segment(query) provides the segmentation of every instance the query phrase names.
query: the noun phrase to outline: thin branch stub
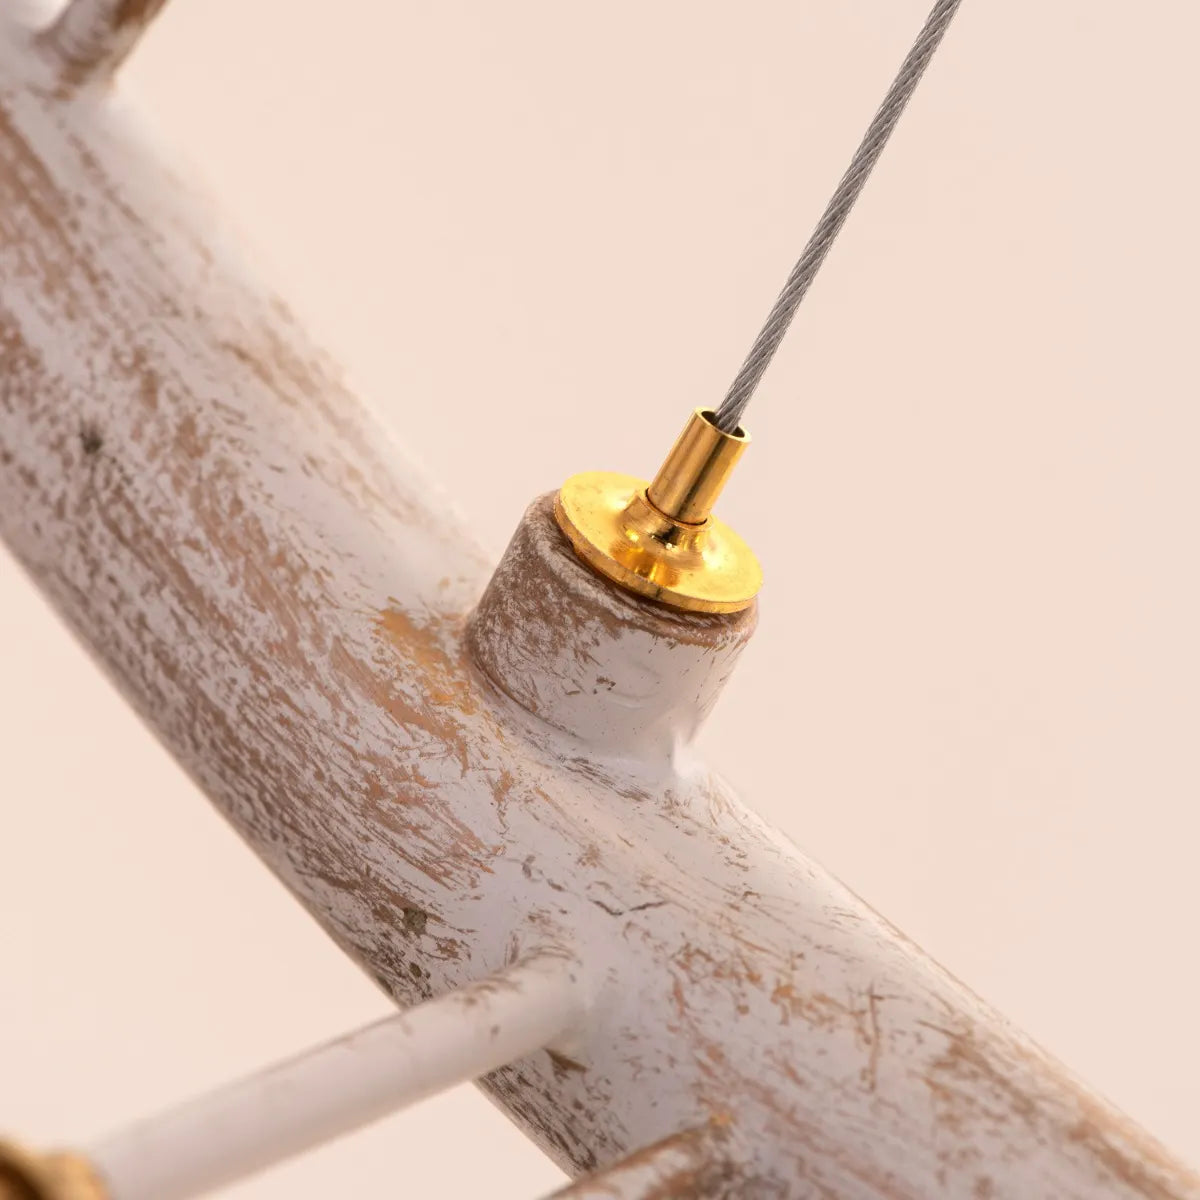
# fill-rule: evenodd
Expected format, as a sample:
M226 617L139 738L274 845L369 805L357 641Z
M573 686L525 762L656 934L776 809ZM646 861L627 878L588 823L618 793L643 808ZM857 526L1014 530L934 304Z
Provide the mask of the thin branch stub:
M149 25L165 5L166 0L71 0L58 17L38 37L38 45L57 62L63 82L72 86L109 82Z

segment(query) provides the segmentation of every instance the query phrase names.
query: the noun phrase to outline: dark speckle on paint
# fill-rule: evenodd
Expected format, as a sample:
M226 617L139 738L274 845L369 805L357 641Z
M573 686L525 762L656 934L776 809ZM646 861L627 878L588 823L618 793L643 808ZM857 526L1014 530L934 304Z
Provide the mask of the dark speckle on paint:
M410 906L403 909L403 922L405 933L420 936L425 933L429 916L424 910L417 907Z
M552 1050L547 1050L557 1080L561 1080L571 1073L582 1072L586 1070L585 1066L562 1053Z
M80 445L85 456L92 457L98 455L103 447L103 437L98 427L89 423L82 426L79 433Z

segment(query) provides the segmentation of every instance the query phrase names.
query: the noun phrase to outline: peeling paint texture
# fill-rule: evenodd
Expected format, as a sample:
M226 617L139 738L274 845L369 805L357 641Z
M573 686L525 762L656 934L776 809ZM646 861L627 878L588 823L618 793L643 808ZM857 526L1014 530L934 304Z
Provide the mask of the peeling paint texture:
M383 434L278 300L251 279L219 220L105 88L65 93L29 35L0 13L0 534L108 674L228 820L345 951L404 1006L476 980L549 942L572 946L583 961L591 997L588 1021L573 1045L535 1054L488 1077L482 1087L565 1169L580 1176L672 1134L718 1122L728 1130L727 1152L762 1195L849 1200L1012 1197L1016 1200L1198 1200L1200 1180L940 969L860 900L752 814L687 746L751 629L754 617L684 617L616 593L567 552L542 500L527 513L467 640L467 623L492 569L431 486Z

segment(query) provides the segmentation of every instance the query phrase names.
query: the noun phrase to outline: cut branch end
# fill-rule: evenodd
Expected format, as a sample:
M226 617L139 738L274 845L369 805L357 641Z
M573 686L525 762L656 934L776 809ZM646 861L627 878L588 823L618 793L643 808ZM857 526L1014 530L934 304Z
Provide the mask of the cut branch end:
M73 87L110 81L149 25L165 5L166 0L70 0L61 14L39 36L38 41L42 48L58 65L63 83Z

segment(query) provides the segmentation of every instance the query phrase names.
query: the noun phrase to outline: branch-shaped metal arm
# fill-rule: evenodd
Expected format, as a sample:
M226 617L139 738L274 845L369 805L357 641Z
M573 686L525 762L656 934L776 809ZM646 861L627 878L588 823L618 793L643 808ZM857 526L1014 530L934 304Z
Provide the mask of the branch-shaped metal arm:
M108 82L132 50L147 27L165 5L166 0L71 0L56 20L39 35L37 42L58 65L63 83L74 86L92 82Z
M569 1172L583 1176L663 1137L728 1115L747 1166L786 1196L1053 1196L1058 1200L1200 1200L1200 1177L1095 1096L812 861L750 813L688 746L752 631L755 611L692 613L635 598L580 562L544 498L529 509L497 570L270 293L248 277L225 235L98 86L63 103L23 30L0 29L0 537L223 814L342 947L403 1005L446 994L549 942L577 947L587 970L589 1017L578 1043L532 1054L485 1077L483 1087ZM78 0L43 40L96 75L110 72L151 9Z

